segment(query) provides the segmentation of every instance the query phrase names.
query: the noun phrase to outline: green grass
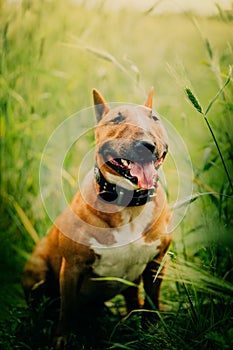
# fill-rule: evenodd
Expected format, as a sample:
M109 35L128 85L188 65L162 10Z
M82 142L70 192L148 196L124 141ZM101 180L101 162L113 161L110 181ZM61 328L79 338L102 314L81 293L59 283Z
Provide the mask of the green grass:
M97 2L96 8L88 9L84 5L75 6L70 1L23 1L21 5L0 1L0 50L1 201L0 280L0 344L3 349L51 349L54 324L44 313L44 303L36 315L31 312L25 304L20 282L22 268L34 245L47 231L51 223L40 197L39 176L40 163L45 145L56 127L74 113L92 105L91 89L97 87L108 101L143 103L151 86L155 86L155 107L175 129L177 134L186 146L191 159L191 165L185 158L179 147L167 159L164 168L167 184L169 201L173 207L178 195L177 187L181 190L180 201L192 185L194 195L191 205L174 210L175 216L184 218L175 231L161 297L164 309L146 332L140 328L141 312L137 311L120 321L119 313L124 308L121 298L117 297L112 304L113 315L105 312L91 338L84 331L80 336L83 349L225 349L232 349L233 329L233 268L233 200L232 196L233 166L233 120L233 86L231 77L223 90L233 58L233 48L232 15L219 10L219 16L212 18L193 18L192 14L168 15L154 17L144 13L121 11L117 13L106 13L102 2ZM93 148L93 134L89 132L71 147L64 160L63 184L66 198L70 199L75 187L79 165L88 148ZM76 125L77 133L94 125L93 112L88 110ZM48 175L55 175L52 162L47 164ZM47 187L49 198L55 194L53 188ZM181 164L181 172L177 175L176 164ZM177 144L173 139L171 143L175 149ZM185 92L189 90L189 99Z

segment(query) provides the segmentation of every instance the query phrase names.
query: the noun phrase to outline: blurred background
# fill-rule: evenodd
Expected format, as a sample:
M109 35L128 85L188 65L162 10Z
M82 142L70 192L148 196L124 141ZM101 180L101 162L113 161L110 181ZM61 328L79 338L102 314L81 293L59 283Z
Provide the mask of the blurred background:
M158 0L154 1L72 1L66 0L20 1L0 0L0 49L1 173L0 306L0 345L5 349L50 349L51 329L43 319L31 319L31 315L26 306L20 283L22 269L34 246L46 233L52 224L41 199L39 180L40 163L47 143L54 130L72 115L78 115L80 111L92 106L92 87L98 88L109 102L144 103L151 86L155 87L154 107L174 130L169 136L182 140L184 146L175 150L176 140L171 140L173 149L164 166L168 198L175 215L178 206L182 220L175 230L173 243L168 256L168 265L161 298L165 310L160 316L159 328L156 322L152 334L136 331L134 325L135 319L129 318L118 327L111 338L107 334L103 343L85 345L83 349L152 349L156 346L166 349L232 349L233 343L233 263L233 197L233 89L231 71L233 60L233 6L231 0L207 1ZM82 137L67 152L63 165L62 180L67 202L77 189L78 169L88 149L93 149L93 135L94 117L91 108L76 126L78 135L82 129ZM54 171L52 158L46 165L48 184L46 191L51 207L56 206L56 194L51 184ZM192 189L189 199L176 194L187 185ZM123 301L117 299L111 303L116 315ZM182 171L177 170L177 164L182 164Z

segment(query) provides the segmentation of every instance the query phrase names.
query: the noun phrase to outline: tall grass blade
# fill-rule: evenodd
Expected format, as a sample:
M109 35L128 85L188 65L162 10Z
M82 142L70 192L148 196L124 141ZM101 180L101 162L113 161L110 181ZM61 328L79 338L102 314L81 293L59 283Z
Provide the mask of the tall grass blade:
M228 75L226 80L224 84L221 89L220 88L218 92L215 96L210 102L204 114L206 117L208 113L212 107L215 102L222 93L226 86L230 83L232 76L232 67L230 64L229 68Z
M22 223L29 234L30 236L36 244L40 241L39 237L31 222L24 211L14 199L13 201L13 205Z
M154 278L153 283L155 283L155 282L163 268L164 267L167 260L167 254L165 254L162 260L162 262L161 262L159 267Z
M10 201L15 210L18 215L19 218L29 235L36 244L40 241L39 235L38 234L34 228L31 222L25 212L22 208L14 198L14 197L10 195L3 190L1 194L3 198L5 198L9 203Z
M109 349L109 350L114 349L112 350L116 349L120 349L131 350L134 348L130 347L129 347L126 345L118 343L114 343ZM135 341L134 341L130 343L135 343Z
M108 52L107 51L98 49L91 46L87 46L87 45L84 46L75 44L75 45L65 43L64 45L70 47L76 48L83 49L99 58L107 61L112 63L117 67L129 77L132 78L128 71L125 68L115 57ZM74 39L76 38L71 37Z
M98 277L94 278L91 278L92 281L102 281L115 282L119 282L126 285L131 287L135 287L138 288L138 285L132 282L122 278L114 277Z
M213 196L217 198L221 197L219 196L221 195L217 192L204 192L200 193L197 193L193 194L188 197L176 202L175 204L170 206L171 210L175 210L181 208L179 207L186 206L188 204L190 204L200 197L208 195Z
M210 102L205 112L203 112L203 110L197 99L189 88L185 89L187 95L190 101L196 110L200 113L201 113L204 119L213 139L218 152L225 172L232 192L233 194L233 186L230 175L229 173L225 162L220 148L218 142L216 138L213 130L208 120L207 115L210 110L218 98L223 92L224 88L230 83L232 75L232 67L230 64L228 75L226 80L223 86L219 90L217 94L215 96Z
M230 175L229 173L224 159L220 148L217 140L214 133L212 128L206 116L204 114L204 119L211 134L215 144L221 160L222 164L228 180L232 193L233 193L233 186Z
M195 309L194 304L193 304L191 296L185 283L182 284L186 294L191 310L192 322L193 320L194 326L197 322L198 324L198 316Z
M180 258L178 259L173 256L167 267L166 272L166 279L176 281L183 284L190 285L194 287L198 290L208 294L216 295L224 299L232 298L233 294L233 285L222 278L214 276L208 271L203 269L198 265L194 263L189 262Z
M213 59L213 51L210 43L208 39L205 39L205 42L208 53L211 60Z
M70 44L64 43L65 46L82 49L83 50L85 50L100 59L110 62L123 72L125 75L136 83L138 88L142 91L146 97L146 93L144 88L139 82L139 71L135 64L133 70L131 66L131 70L135 73L135 77L130 74L128 70L120 63L118 59L108 52L104 50L101 50L91 46L75 44ZM76 37L71 36L72 39L77 41Z
M136 71L136 79L133 77L132 76L128 71L114 56L107 52L102 50L98 50L98 49L92 47L86 46L85 49L96 56L100 58L108 61L115 65L118 68L127 76L135 81L140 88L141 88L139 84L138 83L138 74Z
M149 9L145 10L144 14L147 15L148 15L154 11L154 10L159 4L162 0L159 0L155 1L155 2L152 6L151 5Z
M69 183L71 187L76 189L77 187L77 181L75 181L75 180L71 174L63 168L62 171L62 177Z

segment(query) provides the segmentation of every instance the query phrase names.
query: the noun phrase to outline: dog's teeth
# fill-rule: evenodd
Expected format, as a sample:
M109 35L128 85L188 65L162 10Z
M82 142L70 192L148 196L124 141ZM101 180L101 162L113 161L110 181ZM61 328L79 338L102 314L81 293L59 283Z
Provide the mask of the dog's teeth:
M124 159L121 159L121 161L124 166L128 166L128 161Z

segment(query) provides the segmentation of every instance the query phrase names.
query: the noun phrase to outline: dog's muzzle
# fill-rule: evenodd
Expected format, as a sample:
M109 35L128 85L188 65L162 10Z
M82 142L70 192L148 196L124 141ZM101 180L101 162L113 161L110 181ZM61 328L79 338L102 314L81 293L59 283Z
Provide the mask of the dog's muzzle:
M152 187L158 176L157 170L162 163L167 152L166 149L160 157L156 150L156 145L152 143L145 141L133 141L129 148L123 143L118 151L118 144L115 140L115 142L107 142L100 147L100 152L105 163L114 170L121 176L123 176L134 184L143 189L148 189Z

